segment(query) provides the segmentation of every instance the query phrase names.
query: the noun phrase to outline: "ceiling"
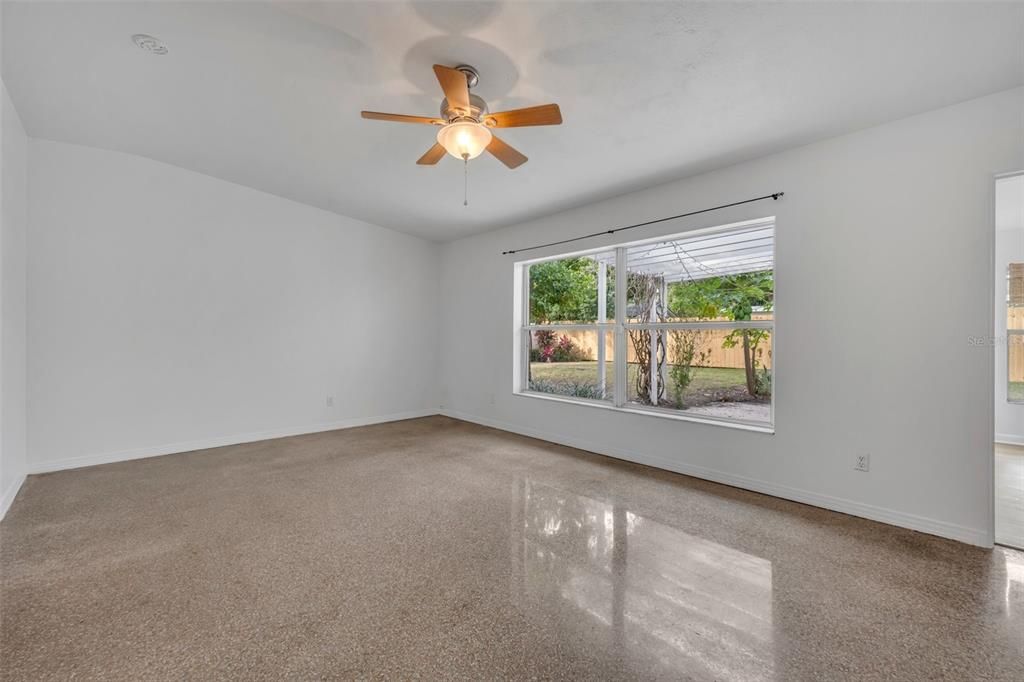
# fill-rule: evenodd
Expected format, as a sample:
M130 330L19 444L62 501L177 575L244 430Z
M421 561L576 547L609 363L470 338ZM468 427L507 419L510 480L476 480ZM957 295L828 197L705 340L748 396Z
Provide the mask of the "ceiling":
M582 203L1024 84L1024 3L653 3L225 2L15 2L3 1L3 77L30 135L138 154L391 228L441 241L544 215ZM430 65L464 63L475 65L482 77L476 90L495 111L557 101L565 121L561 127L506 129L501 137L531 158L514 172L487 154L469 163L469 207L463 207L463 167L448 157L435 167L418 167L414 161L432 144L435 128L362 120L360 109L436 116L441 96ZM144 32L164 40L170 52L162 57L138 50L129 37Z

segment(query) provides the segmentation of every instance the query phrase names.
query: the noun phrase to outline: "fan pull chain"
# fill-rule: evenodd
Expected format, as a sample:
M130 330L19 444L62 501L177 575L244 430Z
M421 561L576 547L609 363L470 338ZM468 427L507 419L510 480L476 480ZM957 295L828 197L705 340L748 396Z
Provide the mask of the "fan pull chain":
M468 158L469 160L468 154L463 154L464 166L464 206L468 206Z

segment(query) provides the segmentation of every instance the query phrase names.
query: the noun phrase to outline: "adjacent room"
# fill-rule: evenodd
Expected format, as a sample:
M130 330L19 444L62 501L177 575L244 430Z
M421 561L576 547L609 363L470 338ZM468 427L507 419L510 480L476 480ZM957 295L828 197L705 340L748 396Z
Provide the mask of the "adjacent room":
M752 681L1024 679L1024 2L597 2L0 0L0 680L549 679Z

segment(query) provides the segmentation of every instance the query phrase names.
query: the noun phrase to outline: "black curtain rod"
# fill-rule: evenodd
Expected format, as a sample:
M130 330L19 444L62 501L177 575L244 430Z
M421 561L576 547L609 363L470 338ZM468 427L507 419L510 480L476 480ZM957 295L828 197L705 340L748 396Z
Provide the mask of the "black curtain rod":
M614 229L610 229L585 235L548 243L505 251L501 255L509 255L573 242L641 227L718 210L768 199L777 200L784 195L784 191L704 209L648 221Z

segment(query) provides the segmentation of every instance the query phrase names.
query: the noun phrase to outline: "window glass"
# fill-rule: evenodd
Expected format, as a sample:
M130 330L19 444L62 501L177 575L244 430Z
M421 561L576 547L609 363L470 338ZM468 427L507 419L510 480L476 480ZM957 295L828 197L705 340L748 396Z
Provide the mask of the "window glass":
M628 332L629 348L627 382L627 402L634 406L654 407L690 415L764 424L771 423L772 373L772 333L769 329L686 328L682 329L652 330L634 329ZM653 342L655 355L662 360L652 365L645 361Z
M1012 402L1024 402L1024 263L1009 263L1007 271L1007 344L1008 348L1007 365L1007 401Z
M614 338L611 332L542 329L529 332L530 342L529 390L547 394L607 401L612 401L614 394ZM603 351L601 345L602 337L604 341Z
M600 401L615 406L666 414L771 426L774 376L772 361L775 299L774 220L766 219L705 231L683 234L646 242L625 244L599 253L542 261L524 266L529 277L529 301L523 313L525 353L529 358L520 386L526 392ZM615 273L619 267L625 275L624 308L618 316L615 310ZM616 393L615 374L625 379Z
M530 265L528 269L529 283L529 325L542 325L592 323L599 321L602 311L606 319L614 319L614 265L615 253L611 252L546 261ZM600 304L602 288L604 292L604 308Z

